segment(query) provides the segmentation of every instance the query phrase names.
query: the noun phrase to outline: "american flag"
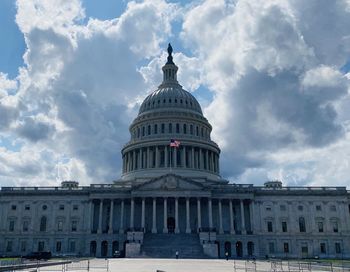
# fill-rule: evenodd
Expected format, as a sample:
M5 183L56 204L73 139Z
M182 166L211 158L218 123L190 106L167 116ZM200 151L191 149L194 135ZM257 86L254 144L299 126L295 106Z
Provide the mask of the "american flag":
M170 142L170 147L176 147L176 148L180 146L180 141L174 140L176 139L171 139Z

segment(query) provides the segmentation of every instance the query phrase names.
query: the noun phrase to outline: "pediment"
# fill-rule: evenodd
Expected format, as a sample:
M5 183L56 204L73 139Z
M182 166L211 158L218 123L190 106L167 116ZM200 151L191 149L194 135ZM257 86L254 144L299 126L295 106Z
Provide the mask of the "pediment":
M168 174L148 181L142 184L135 186L133 189L144 191L142 190L178 190L176 191L183 190L200 190L204 188L203 184L199 182L173 174Z

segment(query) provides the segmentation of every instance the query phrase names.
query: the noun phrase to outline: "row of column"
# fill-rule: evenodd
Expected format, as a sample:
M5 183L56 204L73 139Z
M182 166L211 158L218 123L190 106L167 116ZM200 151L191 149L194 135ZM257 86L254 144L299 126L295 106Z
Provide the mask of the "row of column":
M151 233L157 233L157 198L153 197L152 208L152 226ZM229 199L230 233L235 235L233 207L233 199ZM175 196L175 227L174 232L179 234L179 198ZM186 198L186 233L191 233L190 220L190 198ZM239 200L240 204L241 226L241 230L242 234L246 234L246 229L244 207L243 200ZM130 198L130 228L134 230L135 206L135 198ZM163 200L164 213L163 218L164 218L163 233L168 233L167 218L168 220L167 210L168 199L166 196ZM208 197L208 219L210 232L213 228L212 199ZM108 233L113 233L114 200L112 198L110 205L110 212ZM119 232L124 234L124 212L125 200L121 199L120 220L120 225ZM101 199L99 203L99 207L98 228L97 233L101 234L102 232L103 199ZM202 227L201 219L202 221L201 210L201 198L197 198L197 211L198 233ZM223 224L222 201L221 199L218 200L219 220L219 233L223 233ZM145 225L145 198L142 198L141 207L141 227L144 231ZM253 221L252 217L253 213L253 203L250 201L249 206L250 219L251 225ZM91 200L90 205L90 215L93 215L93 203ZM89 223L92 225L92 218Z
M167 167L183 167L187 168L209 170L218 173L219 171L219 156L216 152L206 149L190 146L181 145L180 148L176 148L162 145L153 147L140 148L127 152L123 156L123 173L124 173L140 169Z

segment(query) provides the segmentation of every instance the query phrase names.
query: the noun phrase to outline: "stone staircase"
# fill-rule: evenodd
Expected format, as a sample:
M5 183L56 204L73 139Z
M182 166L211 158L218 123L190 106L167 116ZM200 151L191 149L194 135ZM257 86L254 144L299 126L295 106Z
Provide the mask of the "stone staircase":
M199 239L198 234L156 234L146 233L144 236L144 241L143 245L141 249L142 253L141 254L142 257L163 258L174 258L177 250L179 254L179 258L208 258L203 252L203 248L201 244Z

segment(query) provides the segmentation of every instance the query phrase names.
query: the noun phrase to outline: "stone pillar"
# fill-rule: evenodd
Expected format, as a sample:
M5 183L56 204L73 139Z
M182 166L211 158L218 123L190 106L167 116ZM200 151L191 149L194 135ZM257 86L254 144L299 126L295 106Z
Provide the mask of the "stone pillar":
M164 165L166 169L168 166L168 147L167 144L164 148L164 156L165 158Z
M197 217L198 227L198 231L199 233L202 226L201 225L201 199L199 198L197 198Z
M163 224L164 222L163 229L163 233L168 233L167 222L167 198L165 197L163 201L164 207Z
M147 147L147 154L146 158L147 164L147 168L150 168L150 164L151 166L150 161L150 147Z
M108 233L111 234L113 233L113 221L114 205L114 201L115 200L111 199L110 208L110 213L109 224L109 228Z
M139 151L139 157L138 168L141 169L142 169L142 148L140 148Z
M156 198L153 198L153 213L152 228L152 233L157 233L156 222Z
M231 234L235 234L234 225L233 210L232 200L231 198L229 202L230 216L230 232Z
M189 198L186 198L186 233L191 233L190 220L190 205Z
M213 171L213 173L215 169L214 166L214 153L215 152L211 151L211 166L212 164L211 171Z
M187 147L183 146L182 151L182 165L185 169L186 167L186 148Z
M175 201L175 233L179 233L180 232L179 229L178 214L178 199L176 196Z
M145 226L145 198L142 198L142 202L141 215L141 227L143 231L144 232L145 232L145 228L144 230Z
M137 151L133 150L133 163L132 170L136 170L136 152Z
M206 170L209 171L209 159L208 150L205 150L206 162Z
M93 207L94 207L93 201L91 198L89 201L89 207L87 223L87 232L90 233L92 232L93 220L93 209L94 211ZM55 230L55 217L52 219L54 219L53 222L54 220L53 226L53 230Z
M159 166L159 150L158 146L156 146L155 151L155 168L158 168Z
M254 226L254 215L253 217L254 211L253 213L254 208L254 204L253 200L250 200L249 206L250 220L250 231L253 232Z
M102 221L103 205L103 199L100 200L99 213L99 218L98 229L98 233L101 234L102 232Z
M218 203L219 207L219 233L222 234L223 234L223 228L222 213L222 203L220 198Z
M134 202L134 198L131 198L131 202L130 215L130 227L133 231L134 227L134 208L135 204Z
M212 229L213 227L212 212L212 201L210 197L208 200L208 210L209 224L209 228Z
M202 148L199 148L199 169L203 169L204 168L203 165L203 152Z
M244 205L243 200L240 200L241 217L241 228L242 234L246 234L245 223L244 209Z
M122 199L121 204L120 219L120 224L119 233L124 233L124 228L123 230L124 224L124 199Z
M194 147L192 147L191 150L191 168L195 168L194 161L195 161L194 158Z

